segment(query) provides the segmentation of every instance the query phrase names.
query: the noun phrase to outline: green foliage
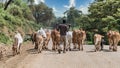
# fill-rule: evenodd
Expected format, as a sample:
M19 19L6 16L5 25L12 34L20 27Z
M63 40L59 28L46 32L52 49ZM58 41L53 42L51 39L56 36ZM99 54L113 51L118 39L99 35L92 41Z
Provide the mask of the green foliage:
M52 19L53 21L54 16L52 8L49 8L46 4L42 3L41 3L37 5L29 5L30 8L37 23L39 24L43 24L44 26L48 25L46 26L50 26Z
M5 34L1 33L0 34L0 42L6 44L9 42L9 36L8 38Z
M77 24L75 20L75 19L80 17L82 13L82 12L78 10L74 7L71 7L71 8L63 13L66 14L67 16L67 22L73 26L71 27L75 27Z
M19 29L22 29L20 30L24 32L22 33L28 34L30 30L32 31L37 30L40 26L41 25L37 25L35 22L35 20L33 16L32 12L27 4L22 2L21 0L14 0L14 2L10 4L8 8L6 9L8 10L3 10L3 7L0 7L0 31L2 31L2 34L0 34L0 42L5 43L5 44L9 42L13 42L9 40L13 38L13 36L14 32ZM4 26L6 27L4 30ZM5 34L8 33L10 34Z

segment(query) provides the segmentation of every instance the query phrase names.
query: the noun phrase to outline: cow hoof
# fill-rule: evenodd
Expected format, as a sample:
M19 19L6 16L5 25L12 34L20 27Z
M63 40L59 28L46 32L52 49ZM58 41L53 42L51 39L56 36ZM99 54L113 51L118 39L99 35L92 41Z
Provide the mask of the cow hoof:
M80 51L80 48L77 49Z
M19 54L20 54L20 52L16 53Z
M72 48L75 49L76 49L76 47Z
M65 49L64 51L63 49L63 53L66 53Z
M68 50L71 51L71 49Z
M114 49L112 50L115 52L118 50Z
M54 51L55 51L55 49L51 49Z
M37 52L40 53L41 53L41 51Z
M59 48L58 53L61 54L61 50Z

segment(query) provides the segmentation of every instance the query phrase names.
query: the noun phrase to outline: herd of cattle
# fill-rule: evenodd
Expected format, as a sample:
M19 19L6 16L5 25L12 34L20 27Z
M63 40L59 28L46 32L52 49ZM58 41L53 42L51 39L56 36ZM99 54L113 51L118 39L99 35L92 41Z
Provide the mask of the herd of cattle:
M38 31L33 33L31 36L33 44L35 44L34 50L35 49L37 49L38 53L41 53L41 51L46 49L47 51L48 47L48 44L50 40L51 38L52 40L52 44L53 42L52 49L54 51L58 51L58 53L61 53L62 49L61 48L61 42L62 44L61 39L60 32L55 29L51 30L47 30L41 29ZM76 30L70 31L68 31L66 37L66 43L67 41L65 48L66 52L67 50L71 51L71 44L73 44L73 49L77 49L83 51L84 47L83 49L84 46L82 46L86 43L84 43L86 38L86 32L84 30L80 29ZM107 33L107 37L109 42L109 46L110 44L109 49L111 51L117 51L117 46L120 40L120 33L116 31L109 30ZM99 34L95 34L94 37L95 52L96 51L100 51L101 49L101 41L104 36L103 36ZM17 48L18 50L17 46L17 42L16 44L17 41L13 43L13 48L12 46L13 50L13 54L16 55L17 53Z
M45 49L48 49L48 44L50 40L51 37L52 41L52 44L53 42L52 49L52 50L57 51L59 52L57 53L61 53L62 50L60 46L62 42L61 41L60 32L55 29L50 31L45 31L46 37L43 35L41 35L45 33L41 33L43 32L41 30L40 35L37 35L37 32L32 34L32 39L34 44L35 42L35 49L38 49L38 53ZM80 29L76 30L70 31L68 31L66 37L66 43L67 41L65 48L66 52L67 50L71 51L71 44L73 44L73 49L77 49L83 51L84 48L83 47L86 37L86 32L84 30ZM119 32L110 30L110 31L107 32L107 34L108 38L107 36L110 45L109 48L109 50L116 51L117 51L117 47L118 43L120 40L120 36ZM99 34L95 34L94 37L95 52L96 51L100 51L101 49L101 41L104 36L103 36Z

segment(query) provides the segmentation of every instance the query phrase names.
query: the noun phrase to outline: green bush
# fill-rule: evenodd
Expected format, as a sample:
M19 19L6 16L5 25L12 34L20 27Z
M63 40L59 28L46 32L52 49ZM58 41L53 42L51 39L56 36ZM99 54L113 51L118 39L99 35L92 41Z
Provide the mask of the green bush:
M9 36L8 38L5 34L1 33L0 34L0 42L6 44L9 42Z

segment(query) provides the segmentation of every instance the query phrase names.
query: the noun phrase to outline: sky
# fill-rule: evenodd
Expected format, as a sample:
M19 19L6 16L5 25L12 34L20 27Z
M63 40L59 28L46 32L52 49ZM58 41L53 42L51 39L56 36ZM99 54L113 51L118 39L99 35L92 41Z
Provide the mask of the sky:
M84 14L88 14L88 8L90 4L91 3L95 0L35 0L35 4L39 4L41 2L45 3L45 4L51 8L53 8L53 11L56 17L63 17L63 13L71 7L75 7L76 9L81 10ZM5 0L0 0L0 1L4 1Z

